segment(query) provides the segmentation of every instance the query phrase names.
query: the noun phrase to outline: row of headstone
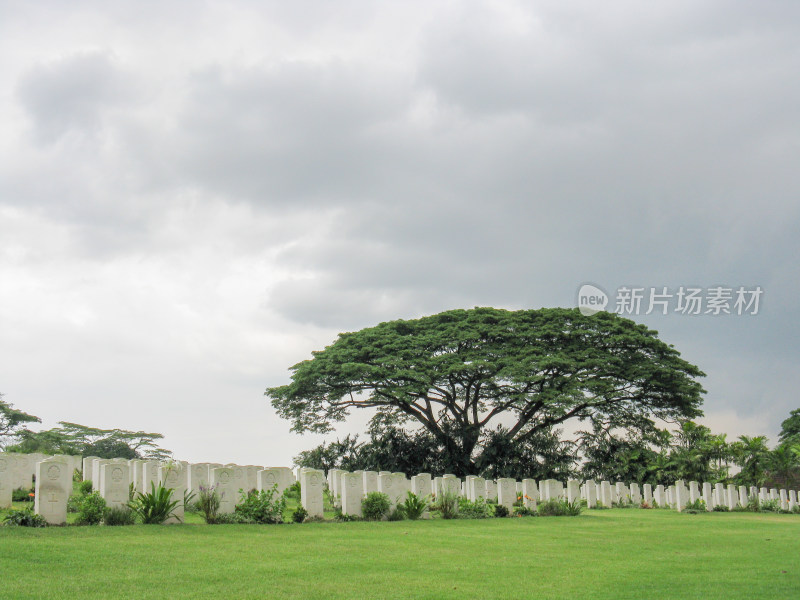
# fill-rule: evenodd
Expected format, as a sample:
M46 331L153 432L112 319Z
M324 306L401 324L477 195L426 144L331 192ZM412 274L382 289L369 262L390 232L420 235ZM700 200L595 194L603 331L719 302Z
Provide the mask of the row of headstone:
M0 509L10 507L12 500L12 492L19 489L28 490L33 488L34 479L37 474L37 465L47 459L57 459L64 464L68 474L70 482L72 481L72 474L75 469L80 470L80 457L69 455L57 455L53 457L38 453L25 454L17 453L0 453Z

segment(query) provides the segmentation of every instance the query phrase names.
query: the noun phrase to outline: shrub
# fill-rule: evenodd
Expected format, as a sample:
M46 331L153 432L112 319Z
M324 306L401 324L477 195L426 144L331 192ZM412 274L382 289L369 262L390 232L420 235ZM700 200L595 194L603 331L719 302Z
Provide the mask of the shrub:
M300 482L296 481L291 485L286 488L283 493L286 497L298 500L300 499Z
M300 503L292 515L292 521L296 523L303 523L308 517L308 511Z
M581 514L582 508L580 502L576 500L570 503L565 500L559 500L551 500L540 503L537 510L539 516L577 516Z
M459 499L459 495L455 492L449 489L444 489L440 494L433 506L433 510L438 510L443 519L454 519L458 517Z
M219 511L221 500L219 494L216 489L216 485L208 487L200 485L199 490L198 499L196 504L197 508L202 514L204 519L207 524L214 524L218 522L219 516Z
M716 512L729 512L729 508L727 506L723 505L716 505L718 506L714 506L713 511Z
M483 498L478 498L474 502L462 497L459 500L459 518L474 519L481 519L489 517L489 507Z
M494 516L500 518L507 517L509 516L509 512L508 508L504 505L499 504L495 506Z
M33 512L33 508L29 506L22 509L10 509L4 519L4 525L9 526L38 527L46 527L47 523L44 517Z
M419 496L408 490L406 499L399 507L402 511L405 517L410 520L417 520L429 509L429 503L426 497Z
M114 507L106 510L104 518L104 524L107 526L121 526L134 525L135 523L136 515L129 507Z
M701 499L697 499L693 502L689 503L685 506L684 511L690 510L691 511L695 511L699 512L706 511L707 507L705 501Z
M77 521L77 525L98 525L104 518L107 507L106 501L98 492L94 492L83 497L78 510L79 515Z
M537 513L535 509L529 508L525 506L516 506L514 509L514 516L518 517L537 516Z
M137 493L134 501L128 503L128 507L140 518L143 524L162 524L169 518L174 516L174 512L179 503L179 500L172 500L173 489L155 485L155 483L151 482L151 492L145 493Z
M762 501L760 504L760 511L763 512L776 512L776 513L781 511L780 502L778 499L769 499L771 500Z
M341 509L337 508L335 512L335 517L334 517L337 522L346 522L361 521L365 519L356 515L342 513Z
M277 484L270 489L258 491L252 490L246 493L242 492L240 501L235 507L235 514L241 515L246 521L261 524L276 524L283 523L283 513L285 509L286 499L282 496L277 499L273 499L277 494Z
M393 522L400 521L404 520L405 516L400 506L398 506L388 514L387 519L388 521Z
M380 520L389 513L390 507L390 501L387 494L379 492L369 492L362 501L362 513L365 520L374 521Z
M647 502L643 500L640 504L640 508L643 509L652 509L653 507L652 505Z
M26 502L30 501L32 497L29 495L34 491L31 489L26 489L21 488L12 490L12 502Z
M79 484L78 489L79 494L85 496L93 492L93 485L91 481L87 480L88 481L83 481Z

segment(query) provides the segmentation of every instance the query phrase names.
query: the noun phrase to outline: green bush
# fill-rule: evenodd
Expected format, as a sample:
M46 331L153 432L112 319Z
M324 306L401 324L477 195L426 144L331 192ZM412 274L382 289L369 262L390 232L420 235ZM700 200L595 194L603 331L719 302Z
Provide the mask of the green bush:
M777 499L769 499L771 500L762 501L760 504L760 512L781 512L780 501Z
M107 526L120 526L135 525L136 515L129 507L114 507L106 510L104 518L104 524Z
M729 512L729 508L727 506L723 505L718 505L713 508L714 513L715 512Z
M29 506L22 509L10 509L4 519L4 525L9 526L38 527L46 527L47 523L44 517L33 512L33 508Z
M507 517L509 516L509 512L508 508L504 505L499 504L495 506L494 516L500 518Z
M365 520L373 521L377 521L388 515L390 508L390 499L385 493L377 492L369 492L362 501L362 515Z
M387 520L391 522L401 521L405 519L405 516L401 508L398 506L387 515Z
M78 510L79 515L77 521L77 525L98 525L103 521L107 507L106 500L97 492L93 492L83 497Z
M303 523L308 517L308 511L300 504L299 504L292 515L292 521L296 523Z
M538 505L537 510L539 516L577 516L581 514L582 507L579 501L574 501L570 503L565 500L558 500L557 499L543 502Z
M151 491L147 493L137 493L134 501L128 503L128 506L142 522L144 524L162 524L169 518L174 516L174 512L179 503L179 500L172 500L173 489L155 485L155 483L151 482Z
M277 495L277 483L269 490L260 490L262 491L251 490L246 493L242 492L240 501L235 507L235 513L239 515L245 520L249 522L261 524L276 524L283 523L283 513L285 509L286 499L282 496L277 499L273 499Z
M296 481L291 485L286 488L283 493L287 498L298 500L300 499L300 482Z
M82 481L78 486L78 491L80 495L85 496L93 492L93 486L92 481L88 480L86 481Z
M514 515L521 517L533 516L537 516L537 513L535 509L530 508L523 506L514 506Z
M455 492L446 488L440 493L433 506L432 509L438 511L443 519L454 519L458 517L459 501L459 495Z
M30 494L35 491L32 489L26 489L21 488L12 490L12 502L28 502L32 500Z
M427 498L414 494L410 491L408 491L407 496L403 503L399 507L402 511L405 517L410 520L417 520L429 509L429 503Z
M705 501L701 499L697 499L693 502L689 503L685 506L684 511L691 510L701 512L706 511L707 507Z
M489 517L489 507L483 498L479 498L475 501L471 501L463 497L459 497L459 518L470 519L481 519Z

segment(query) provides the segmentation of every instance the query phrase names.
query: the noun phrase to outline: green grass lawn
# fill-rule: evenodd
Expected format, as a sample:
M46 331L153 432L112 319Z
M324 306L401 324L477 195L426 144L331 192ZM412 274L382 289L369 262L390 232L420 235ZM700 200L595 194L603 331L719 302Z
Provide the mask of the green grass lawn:
M800 515L725 513L687 515L665 510L616 509L584 512L580 517L538 517L478 520L327 523L276 526L191 524L168 526L25 528L0 528L0 598L30 598L139 598L320 598L580 598L800 598Z

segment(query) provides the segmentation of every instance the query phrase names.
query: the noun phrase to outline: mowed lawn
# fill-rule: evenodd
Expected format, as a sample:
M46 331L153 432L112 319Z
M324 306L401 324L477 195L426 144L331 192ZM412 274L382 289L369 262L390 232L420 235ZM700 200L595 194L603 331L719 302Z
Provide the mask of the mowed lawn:
M199 525L108 527L0 528L0 598L73 599L297 598L330 600L336 598L725 598L800 598L800 515L721 513L690 515L663 510L616 509L584 512L580 517L541 517L480 520L328 523L272 526L240 525Z

